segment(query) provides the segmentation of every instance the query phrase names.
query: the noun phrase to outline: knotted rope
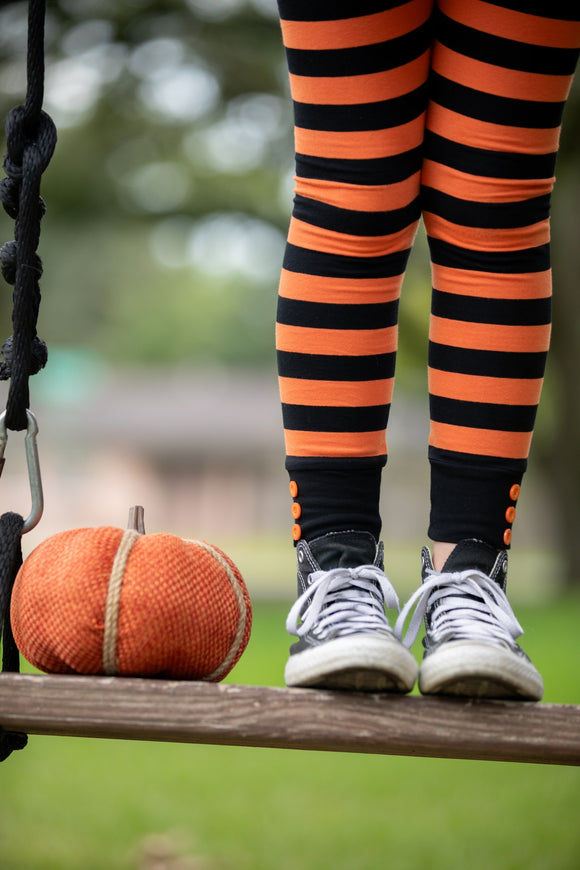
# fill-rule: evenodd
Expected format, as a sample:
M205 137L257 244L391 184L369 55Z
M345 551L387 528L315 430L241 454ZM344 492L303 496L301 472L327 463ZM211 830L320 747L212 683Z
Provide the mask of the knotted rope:
M42 264L36 252L39 244L41 220L46 209L40 194L40 179L52 156L56 143L56 130L51 118L41 109L44 95L44 40L45 0L30 0L28 20L27 91L25 104L14 108L6 119L6 153L3 166L7 177L0 182L0 200L5 210L15 221L15 240L2 246L0 256L2 273L7 282L14 285L13 302L13 336L5 342L2 351L5 360L0 368L0 379L11 379L7 404L7 428L20 431L27 427L26 410L29 406L28 378L45 366L47 358L46 344L37 336L36 327L40 301L39 279L42 273Z
M42 273L42 263L36 252L39 244L41 221L46 208L40 194L41 176L51 159L56 143L56 130L51 118L42 110L44 91L44 58L45 0L30 0L28 11L27 88L25 104L12 109L6 120L6 153L3 166L7 177L0 180L0 200L6 212L15 222L14 239L0 247L1 271L6 281L14 286L12 322L13 334L2 346L3 361L0 365L0 380L10 380L6 409L6 429L18 431L28 428L29 377L39 371L47 362L47 345L38 337L36 329L40 302L39 280ZM18 514L6 513L0 517L0 635L3 645L2 671L19 671L19 656L10 627L10 600L13 583L22 562L21 543L24 521ZM0 729L0 762L15 749L23 748L27 741L26 735Z

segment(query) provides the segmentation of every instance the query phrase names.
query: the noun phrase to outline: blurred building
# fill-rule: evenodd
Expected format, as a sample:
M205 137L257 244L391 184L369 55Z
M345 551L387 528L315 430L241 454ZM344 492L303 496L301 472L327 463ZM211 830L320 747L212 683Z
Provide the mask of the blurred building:
M104 525L125 526L130 505L143 504L147 530L209 539L218 545L247 540L250 551L257 541L289 539L290 507L277 385L275 373L224 369L113 370L89 368L80 356L75 365L69 358L62 379L57 362L33 384L32 408L39 420L39 450L45 496L45 513L39 526L26 536L25 552L47 537L66 528ZM395 396L389 428L389 464L384 476L382 501L383 533L388 546L406 546L415 553L425 539L428 522L427 404L401 392ZM0 510L15 510L27 516L29 500L22 435L10 432L6 465L0 484ZM536 482L532 474L528 480L517 527L518 541L540 547L550 545L552 537L545 497L535 496ZM272 573L284 573L293 585L292 549L289 545L284 569L277 565L279 549L273 559L262 556L252 572L262 575L266 586Z

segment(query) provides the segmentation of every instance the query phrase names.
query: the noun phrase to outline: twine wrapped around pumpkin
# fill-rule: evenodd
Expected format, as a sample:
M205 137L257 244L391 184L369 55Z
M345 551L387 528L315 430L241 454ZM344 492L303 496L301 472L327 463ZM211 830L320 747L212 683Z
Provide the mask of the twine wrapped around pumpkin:
M237 662L249 640L252 618L251 602L243 578L234 563L222 551L207 542L182 538L169 534L145 534L141 509L133 509L128 530L111 527L73 529L59 533L40 544L26 559L16 579L12 596L11 619L15 640L23 656L36 667L47 672L218 681L225 677Z

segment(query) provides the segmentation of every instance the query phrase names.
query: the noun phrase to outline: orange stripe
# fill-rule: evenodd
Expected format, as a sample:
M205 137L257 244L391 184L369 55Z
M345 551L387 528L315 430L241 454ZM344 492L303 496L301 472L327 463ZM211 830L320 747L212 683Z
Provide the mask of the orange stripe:
M353 279L308 275L301 273L291 272L283 269L281 273L279 292L285 298L307 301L341 304L375 304L393 301L399 298L403 276L395 276L387 278L367 279Z
M430 160L425 160L423 164L422 181L425 186L431 187L444 193L474 202L485 202L494 203L517 202L540 196L551 192L555 180L554 176L543 179L518 179L482 177L465 173Z
M300 154L330 158L347 159L372 159L397 155L421 145L424 131L424 115L402 125L382 130L358 131L321 131L295 127L295 139L296 151Z
M447 109L435 103L431 103L429 107L427 125L432 132L459 143L477 147L481 149L512 153L539 154L547 154L557 151L559 136L559 127L551 128L529 128L500 125L467 117Z
M291 456L313 456L360 457L385 455L387 451L385 433L381 431L354 433L317 432L294 430L285 430L286 453Z
M430 103L426 126L434 133L460 143L489 151L503 151L520 154L550 154L558 149L560 127L537 128L533 127L511 127L506 124L493 124L489 121L481 121L444 108L437 103Z
M525 43L562 48L577 48L580 44L580 22L574 21L558 20L503 8L481 0L442 0L439 4L444 14L461 23L487 33ZM571 6L576 4L577 0L571 0Z
M408 205L418 196L420 187L421 173L417 172L408 178L392 184L378 185L365 185L345 184L313 178L295 177L295 191L297 195L338 207L357 211L374 212L402 208Z
M552 277L551 270L531 273L492 273L462 270L435 264L432 265L434 288L446 292L475 297L502 299L527 299L550 298L552 289Z
M503 228L493 228L469 227L454 223L432 213L424 212L423 216L426 230L430 237L454 244L469 250L489 252L506 252L522 250L550 242L550 228L548 219L525 227Z
M507 432L458 426L431 421L430 445L442 449L451 451L507 458L526 458L529 452L533 433Z
M315 50L326 49L337 49L369 45L404 35L422 24L430 15L433 0L414 0L394 9L366 15L343 19L320 21L298 21L283 19L281 23L284 46L288 48ZM329 5L329 16L332 15L332 6Z
M311 104L336 105L355 105L380 101L406 95L417 88L425 82L429 73L430 52L426 51L422 56L400 67L371 74L350 75L331 77L302 76L289 74L292 98L296 101Z
M550 325L517 326L479 323L471 323L446 319L431 315L430 324L430 337L432 341L452 347L480 350L516 352L543 352L548 350L550 337Z
M407 250L411 247L415 234L418 221L396 233L380 236L361 236L338 232L307 223L292 217L288 234L288 242L294 245L316 251L346 256L359 257L378 257Z
M359 356L387 353L395 351L397 346L397 327L387 327L374 330L370 329L362 330L321 329L306 327L300 327L277 324L276 330L277 344L277 349L282 351L309 354Z
M292 404L314 406L337 407L365 407L389 404L392 398L393 386L393 378L367 381L326 381L279 377L279 383L282 402Z
M536 405L539 401L542 387L543 379L517 379L477 376L445 371L429 368L429 390L434 395L458 400L509 405Z
M568 95L571 84L571 77L564 75L550 75L509 69L467 57L437 43L433 56L432 65L435 71L448 79L475 90L503 97L527 99L537 101L564 101Z

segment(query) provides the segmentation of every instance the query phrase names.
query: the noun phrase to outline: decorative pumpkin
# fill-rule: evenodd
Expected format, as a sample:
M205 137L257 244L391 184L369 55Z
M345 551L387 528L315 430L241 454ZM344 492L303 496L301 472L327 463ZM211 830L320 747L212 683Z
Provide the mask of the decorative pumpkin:
M128 530L113 527L83 528L60 532L40 544L26 559L17 576L12 595L11 618L14 637L23 656L34 666L49 673L162 677L168 679L219 681L229 673L247 646L251 629L252 613L248 592L239 570L221 550L203 541L185 539L169 534L145 534L142 508L133 508Z

